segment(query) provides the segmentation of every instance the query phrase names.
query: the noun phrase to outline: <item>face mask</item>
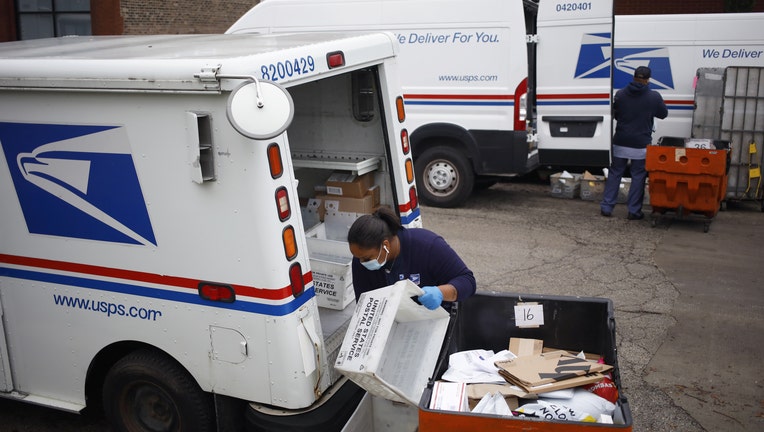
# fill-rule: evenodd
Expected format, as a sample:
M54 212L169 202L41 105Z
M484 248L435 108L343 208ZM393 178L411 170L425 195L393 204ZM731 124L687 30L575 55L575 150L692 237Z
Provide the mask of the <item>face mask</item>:
M361 262L362 265L369 270L374 271L381 269L385 264L387 260L387 256L389 255L389 251L387 247L383 245L383 249L385 250L386 254L385 260L380 263L379 258L381 255L382 249L377 258L372 260Z

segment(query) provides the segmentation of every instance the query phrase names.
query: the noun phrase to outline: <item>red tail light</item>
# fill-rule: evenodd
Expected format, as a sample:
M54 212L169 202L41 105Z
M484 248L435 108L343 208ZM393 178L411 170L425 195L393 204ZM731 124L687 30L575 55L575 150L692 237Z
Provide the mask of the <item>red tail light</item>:
M411 210L414 210L418 205L418 199L415 187L412 186L409 191L409 198L410 206Z
M198 285L198 292L201 297L206 300L228 303L231 303L235 301L235 291L230 285L207 282L200 282Z
M401 143L403 154L406 155L408 154L410 150L408 133L407 129L403 129L401 132Z
M290 284L292 293L295 298L301 295L304 291L305 286L302 273L301 265L298 263L294 263L289 270Z

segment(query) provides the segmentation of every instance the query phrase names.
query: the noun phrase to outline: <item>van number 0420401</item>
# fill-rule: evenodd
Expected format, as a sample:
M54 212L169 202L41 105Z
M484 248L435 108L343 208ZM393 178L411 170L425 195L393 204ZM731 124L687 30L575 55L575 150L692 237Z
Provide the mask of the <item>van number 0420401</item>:
M566 12L585 11L592 10L592 2L582 2L580 3L558 3L556 6L556 12Z
M282 80L293 76L307 74L315 71L315 59L311 56L302 57L261 66L261 75L262 79L274 81Z

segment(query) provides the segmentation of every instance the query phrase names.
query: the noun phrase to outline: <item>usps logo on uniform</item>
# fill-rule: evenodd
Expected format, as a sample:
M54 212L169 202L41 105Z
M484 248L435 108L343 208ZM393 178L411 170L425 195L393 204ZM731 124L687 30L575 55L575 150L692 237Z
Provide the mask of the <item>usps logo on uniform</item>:
M157 245L134 165L126 132L122 126L42 124L0 122L0 142L29 232L39 234L140 245Z
M624 48L616 47L613 62L614 68L613 87L617 89L625 87L632 81L634 72L638 66L647 66L651 68L652 74L650 81L650 87L657 90L665 90L674 88L673 80L668 47L632 47ZM611 58L611 33L592 33L583 35L574 77L580 79L609 78L609 74Z
M417 285L419 285L421 280L420 278L420 274L410 274L409 276L409 280Z

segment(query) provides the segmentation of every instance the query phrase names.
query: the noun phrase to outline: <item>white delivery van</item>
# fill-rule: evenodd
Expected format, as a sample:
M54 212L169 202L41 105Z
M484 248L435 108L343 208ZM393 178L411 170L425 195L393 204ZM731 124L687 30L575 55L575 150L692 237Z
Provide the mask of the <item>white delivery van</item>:
M696 71L700 68L727 66L764 66L764 14L652 15L613 17L612 1L565 2L512 0L263 0L228 29L228 33L269 33L315 31L359 31L386 30L394 32L400 45L404 97L409 111L410 135L422 202L438 206L455 206L464 202L475 186L491 185L496 176L524 174L538 167L604 167L609 164L612 130L610 106L613 91L627 85L636 66L647 65L653 69L652 87L661 92L669 107L669 118L657 122L655 136L690 136Z
M398 210L405 227L421 226L392 34L234 35L71 37L0 44L0 253L0 396L74 412L101 404L116 431L226 431L241 420L256 430L340 430L365 393L332 368L354 308L355 298L323 307L317 296L338 294L318 291L312 263L335 263L339 275L349 266L344 240L348 225L359 215L384 204ZM331 178L339 192L328 190Z

